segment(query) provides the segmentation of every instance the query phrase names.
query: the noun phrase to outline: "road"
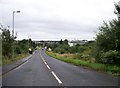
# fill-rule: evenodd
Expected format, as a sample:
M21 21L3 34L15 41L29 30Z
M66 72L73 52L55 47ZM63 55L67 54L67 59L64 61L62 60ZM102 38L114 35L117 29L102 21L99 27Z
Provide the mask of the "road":
M81 67L75 66L68 63L63 62L53 58L49 56L44 53L44 50L37 50L28 61L23 64L17 68L4 75L2 79L3 81L3 86L117 86L118 84L118 78L110 75L98 72L91 70L85 69Z

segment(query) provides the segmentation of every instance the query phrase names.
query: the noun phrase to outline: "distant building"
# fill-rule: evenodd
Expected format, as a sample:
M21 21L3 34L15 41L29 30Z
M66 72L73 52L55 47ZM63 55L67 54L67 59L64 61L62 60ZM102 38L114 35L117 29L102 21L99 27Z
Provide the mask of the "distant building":
M56 43L56 44L60 42L58 41L51 41L53 40L49 41L45 41L41 40L42 41L34 41L36 45L37 44L41 44L44 48L46 45L47 44L51 44Z
M78 44L81 44L79 45L87 43L89 41L85 40L73 40L68 42L69 46L74 46Z

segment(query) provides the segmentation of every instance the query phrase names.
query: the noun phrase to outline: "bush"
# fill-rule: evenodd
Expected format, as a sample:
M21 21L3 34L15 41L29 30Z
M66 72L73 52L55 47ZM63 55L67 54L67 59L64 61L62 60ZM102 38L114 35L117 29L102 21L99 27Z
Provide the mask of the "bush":
M91 61L91 56L88 54L80 53L76 53L78 54L74 54L74 59L78 59L86 61Z
M120 53L118 51L114 50L109 50L111 51L108 51L104 53L102 53L101 58L101 59L103 63L114 64L120 64L119 59L120 61Z
M15 50L16 54L21 54L22 51L20 47L19 46L15 46Z
M84 52L84 51L89 49L89 47L85 46L79 46L78 49L79 54L80 53Z
M104 64L92 62L80 60L67 57L61 56L61 54L58 54L50 52L46 52L47 54L55 58L66 62L71 63L78 66L82 66L92 68L99 71L104 71L111 74L118 75L119 77L120 73L120 66L114 65Z
M61 54L65 53L69 53L70 52L70 48L69 45L65 44L61 44L63 45L60 45L54 49L53 48L53 52Z
M86 53L87 51L87 54L89 50L90 52L90 47L88 46L80 45L76 45L71 47L70 46L70 51L68 52L73 53L84 53L85 52Z
M111 64L120 64L119 60L120 58L120 52L119 54L120 50L120 20L112 19L114 20L112 20L108 22L104 22L102 26L99 27L99 32L97 34L95 39L94 52L93 51L94 57L95 57L97 62L99 62ZM120 9L119 4L115 4L115 8L118 13L120 12Z

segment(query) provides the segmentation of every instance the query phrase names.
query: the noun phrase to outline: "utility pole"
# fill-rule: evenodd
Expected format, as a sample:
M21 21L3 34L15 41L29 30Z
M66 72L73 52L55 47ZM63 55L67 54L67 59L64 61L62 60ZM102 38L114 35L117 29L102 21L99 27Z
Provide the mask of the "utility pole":
M15 33L14 26L14 14L16 13L20 13L20 11L13 11L13 24L12 22L13 27L12 34L13 40L12 53L12 60L14 60L14 38L15 40L14 31Z

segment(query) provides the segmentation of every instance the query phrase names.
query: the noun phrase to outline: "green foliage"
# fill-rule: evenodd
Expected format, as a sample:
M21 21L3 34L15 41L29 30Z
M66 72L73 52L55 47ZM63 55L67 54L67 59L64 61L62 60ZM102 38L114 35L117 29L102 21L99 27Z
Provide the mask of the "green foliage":
M61 44L55 43L49 43L46 45L49 49L50 48L53 50Z
M62 38L60 41L60 44L63 44Z
M12 62L13 61L8 58L2 57L5 58L1 61L3 62L2 65L11 64Z
M115 64L120 64L119 59L120 61L120 53L117 51L115 50L112 50L102 53L101 58L102 62L110 64L114 63Z
M118 20L112 19L114 20L107 22L109 23L105 22L103 24L99 29L99 33L97 35L94 47L93 55L95 56L97 62L105 63L114 64L120 64L119 62L120 58L120 20ZM115 3L115 7L118 13L120 12L120 8L117 3L116 5Z
M62 40L62 38L59 43L52 43L46 44L47 47L52 49L54 53L55 52L60 53L62 54L65 53L69 53L70 49L69 51L70 46L68 44L68 40L66 38L63 42Z
M84 52L84 51L89 49L89 47L83 46L79 46L78 49L79 54L80 53Z
M50 47L53 51L53 52L62 54L65 53L83 53L85 51L89 51L90 48L88 47L89 45L88 43L88 46L82 45L77 44L77 45L71 47L68 45L68 41L66 38L62 43L62 41L61 39L59 44L53 43L55 44L48 44L50 45L46 47Z
M61 55L68 54L75 54L73 55L74 57L72 58L77 59L81 60L79 59L86 61L94 62L93 57L92 59L91 53L91 51L92 53L91 48L93 41L86 44L81 45L79 44L75 45L71 47L69 46L67 40L64 40L63 43L61 39L60 42L61 43L56 43L48 44L47 48L48 47L51 48L54 53L63 54ZM65 41L67 42L64 42Z
M28 56L30 54L26 53L21 53L23 54L19 54L17 55L16 53L15 58L16 59L12 60L6 56L3 56L4 60L3 58L2 63L3 61L2 65L10 64L17 60L21 60L20 59Z
M0 30L0 67L2 64L2 35ZM1 29L1 28L0 27L0 29Z
M68 44L68 40L66 38L63 42L63 44L69 45Z
M97 63L94 62L94 63L87 61L85 61L77 59L70 58L62 57L61 56L57 54L57 55L54 53L45 52L48 54L48 55L60 60L66 62L79 66L81 66L94 69L96 70L105 72L116 75L120 75L120 66L114 65L105 64Z
M62 44L60 45L53 50L54 52L62 54L65 53L69 53L69 45L65 44Z
M2 29L2 55L4 56L8 56L10 59L12 56L11 52L12 54L12 46L11 48L13 40L13 39L11 35L10 36L10 31L8 29L4 29L3 31Z
M117 3L113 4L115 5L115 8L120 15L120 7Z
M16 50L16 52L19 52L20 50L20 53L24 53L28 52L28 50L30 46L29 41L24 39L23 40L16 42L16 47L17 45Z
M108 51L112 50L115 51L113 50L119 51L120 49L120 35L119 37L120 33L120 21L114 20L112 21L110 21L108 25L108 23L104 22L103 26L102 26L98 29L100 30L98 35L97 33L97 35L95 45L94 51L95 50L94 52L96 52L95 55L97 61L99 62L106 63L106 61L109 62L107 60L103 60L102 58L103 57L105 57L106 54L109 54L108 53ZM111 58L114 60L112 62L115 64L114 62L116 58ZM107 52L104 56L103 51L104 52ZM102 55L102 57L100 56ZM116 63L117 65L117 62Z
M91 49L93 49L95 41L89 41L83 45L86 46L90 48Z
M33 48L33 44L34 44L34 48L35 46L34 42L32 42L32 40L31 39L27 40L23 39L25 40L18 41L14 39L16 38L12 36L9 30L10 29L4 29L6 28L1 29L2 31L2 36L0 38L2 37L1 41L2 39L2 58L4 63L3 64L11 63L11 62L15 60L15 58L18 58L16 57L15 56L19 56L19 54L27 53L28 52L28 48L30 47ZM14 47L14 59L12 58L13 54L13 49Z
M75 59L79 59L89 61L87 60L91 57L90 56L89 54L79 53L77 54L75 54L74 57Z
M15 44L15 51L17 54L26 53L27 53L29 48L30 48L34 49L36 46L36 45L31 39L27 40L28 39L22 39L24 40L16 41Z
M21 54L22 53L22 49L20 48L21 47L16 45L14 48L14 52L16 52L16 54Z

